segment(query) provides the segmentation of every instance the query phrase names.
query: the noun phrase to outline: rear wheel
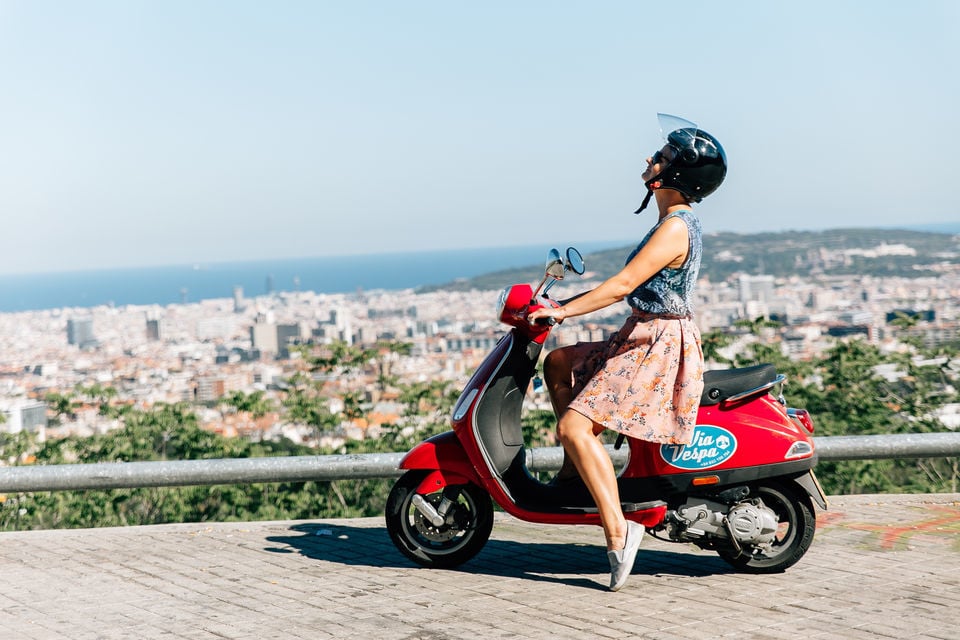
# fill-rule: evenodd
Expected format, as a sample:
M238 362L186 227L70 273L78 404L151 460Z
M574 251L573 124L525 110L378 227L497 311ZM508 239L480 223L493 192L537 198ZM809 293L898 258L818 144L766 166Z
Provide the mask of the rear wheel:
M426 475L427 471L408 471L395 484L388 497L386 511L386 525L390 536L395 545L405 556L422 566L436 568L450 568L458 566L474 557L483 547L491 534L493 523L493 509L490 497L484 489L472 484L461 485L446 488L448 497L455 493L456 499L443 525L437 526L430 522L413 503L417 488ZM424 499L436 508L441 504L444 491L423 495Z
M757 546L745 546L740 553L730 550L719 550L719 555L727 562L741 571L756 574L781 572L796 563L804 555L811 545L815 531L815 515L809 495L794 483L776 483L770 482L758 486L751 497L759 497L765 506L775 512L778 522L778 526L775 538L771 543Z

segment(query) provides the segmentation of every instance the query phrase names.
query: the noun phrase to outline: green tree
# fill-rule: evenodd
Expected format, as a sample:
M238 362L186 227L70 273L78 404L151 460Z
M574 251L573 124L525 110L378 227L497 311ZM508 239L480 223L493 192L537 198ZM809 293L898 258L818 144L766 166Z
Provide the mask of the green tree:
M274 406L273 401L265 397L264 391L255 391L248 394L241 391L234 391L221 400L223 404L233 407L236 411L249 414L254 418L260 418L274 410Z
M370 347L365 347L349 344L344 341L335 341L329 344L320 345L313 348L307 347L301 347L300 352L305 358L311 371L329 373L345 373L354 372L373 362L380 363L391 354L404 355L409 355L412 349L412 345L408 343L385 341L381 341Z
M159 488L79 492L23 493L0 503L0 529L111 526L216 520L243 520L273 518L316 518L329 490L320 483L295 483ZM84 438L75 436L46 442L36 450L37 461L43 464L136 461L171 459L236 458L270 455L305 455L314 451L288 442L251 443L237 438L229 439L200 429L195 416L185 404L159 405L148 411L132 411L125 416L123 427L105 434Z
M458 392L448 381L429 381L398 385L399 399L403 406L402 414L396 423L383 425L379 438L347 441L343 453L405 452L421 441L450 429L449 417ZM327 492L322 495L324 513L335 514L339 517L374 516L382 514L386 504L386 500L393 483L393 479L372 479L363 481L352 481L340 480L329 483Z
M741 366L770 362L789 378L784 392L789 405L807 409L813 417L817 436L864 435L942 431L945 427L932 415L936 408L957 399L950 363L950 349L937 351L940 359L932 363L917 365L915 358L918 348L907 354L883 354L877 347L859 339L836 340L817 362L805 362L788 359L783 353L778 341L764 339L771 327L759 319L741 324L758 339L736 356L736 365ZM954 491L958 483L957 458L920 460L910 459L819 462L818 474L826 491L833 494ZM897 366L898 379L891 381L880 376L876 369L883 364Z
M119 395L117 391L114 387L101 385L100 383L94 383L89 386L79 386L75 389L79 395L87 401L98 406L98 412L102 415L111 415L111 402Z
M722 350L730 345L733 341L733 337L728 333L720 329L714 329L701 335L701 343L704 359L706 363L714 362L723 365L728 365L733 364L733 361L722 354Z
M21 431L17 433L12 433L0 432L0 465L17 465L29 455L35 448L35 435L26 431ZM3 413L0 413L0 424L2 424L6 419Z
M372 367L377 376L379 386L383 389L392 378L386 374L386 360L394 355L408 355L413 347L409 343L391 342L379 342L370 347L361 347L341 341L336 341L329 344L300 346L298 350L306 365L307 371L298 372L289 379L286 396L283 402L291 419L312 426L318 436L333 429L343 420L353 420L364 417L368 409L364 400L364 393L357 389L348 389L340 392L337 397L344 407L336 416L331 410L332 395L324 389L327 380L332 378L344 383L364 368Z
M47 405L53 412L58 421L64 417L75 419L76 415L76 410L79 406L79 403L71 393L64 394L52 392L45 395L44 400Z

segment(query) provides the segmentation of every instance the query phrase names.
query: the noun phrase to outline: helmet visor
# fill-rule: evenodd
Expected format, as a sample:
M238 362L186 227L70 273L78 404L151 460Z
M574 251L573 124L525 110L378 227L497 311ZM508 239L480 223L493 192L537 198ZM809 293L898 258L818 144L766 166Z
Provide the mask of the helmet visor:
M653 185L661 180L667 166L675 160L681 151L669 138L670 134L679 130L684 130L695 138L699 130L696 124L683 118L663 113L657 114L661 137L664 145L668 145L673 149L670 158L665 158L660 149L651 156L653 164L661 164L660 172L645 181L647 192L642 204L634 213L638 214L646 208L653 194Z
M699 127L695 123L680 117L662 113L657 114L661 137L664 143L667 143L669 134L680 129L691 129L695 131L699 131Z

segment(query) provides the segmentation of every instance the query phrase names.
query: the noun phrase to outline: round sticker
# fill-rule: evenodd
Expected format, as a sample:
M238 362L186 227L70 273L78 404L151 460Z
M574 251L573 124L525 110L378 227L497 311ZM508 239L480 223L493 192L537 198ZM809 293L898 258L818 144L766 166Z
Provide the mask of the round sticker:
M737 449L737 442L732 433L721 427L709 425L697 425L694 430L692 442L687 445L663 444L660 448L661 457L669 465L686 470L700 470L720 465L731 457Z

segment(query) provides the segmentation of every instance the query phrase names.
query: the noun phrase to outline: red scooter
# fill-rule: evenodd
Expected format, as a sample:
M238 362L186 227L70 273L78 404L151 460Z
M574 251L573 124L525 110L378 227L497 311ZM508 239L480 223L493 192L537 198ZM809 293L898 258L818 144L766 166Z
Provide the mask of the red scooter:
M816 463L812 419L806 410L787 408L783 397L773 398L768 392L786 380L770 363L751 367L704 372L704 389L692 442L687 445L662 445L629 438L629 459L617 476L623 513L656 537L716 551L727 563L747 573L781 572L800 560L812 542L815 530L814 503L826 510L827 502L812 469ZM493 527L492 499L506 512L525 521L559 524L600 524L597 508L582 481L566 481L557 486L541 483L528 471L520 419L524 396L534 377L544 343L552 326L528 323L527 314L542 306L560 304L549 297L549 289L570 270L582 275L584 267L580 253L570 247L564 261L557 249L551 250L543 279L536 288L521 283L504 289L499 300L499 320L512 327L480 365L459 397L452 414L452 430L421 442L404 457L398 467L407 471L391 489L386 508L386 526L393 542L404 555L424 567L455 568L475 556L487 542Z

